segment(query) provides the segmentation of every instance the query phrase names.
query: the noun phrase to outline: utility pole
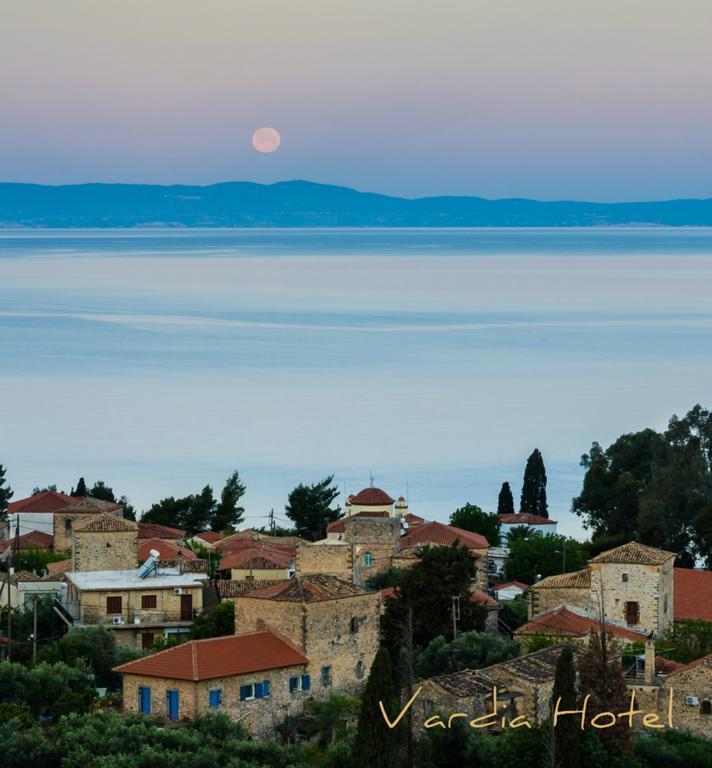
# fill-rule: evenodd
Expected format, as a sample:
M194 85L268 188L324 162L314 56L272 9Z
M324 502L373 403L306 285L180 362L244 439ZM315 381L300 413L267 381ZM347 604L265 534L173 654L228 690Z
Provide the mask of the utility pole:
M272 535L274 535L276 526L275 521L274 512L274 508L271 508L269 515L269 528Z
M37 595L34 595L33 598L33 655L33 665L36 659L37 647Z
M452 607L453 629L453 640L457 639L457 622L460 617L460 609L459 596L452 596Z

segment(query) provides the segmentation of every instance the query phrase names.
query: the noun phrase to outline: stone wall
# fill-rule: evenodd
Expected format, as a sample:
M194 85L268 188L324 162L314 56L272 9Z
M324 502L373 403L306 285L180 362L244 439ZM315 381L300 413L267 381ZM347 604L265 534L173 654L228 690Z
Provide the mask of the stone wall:
M73 534L72 559L72 570L79 571L130 570L138 568L138 546L137 529L128 531L103 531L99 532L75 530Z
M218 711L226 713L233 719L239 719L256 738L273 738L275 729L287 716L299 714L303 708L304 701L312 696L313 692L289 691L289 677L304 674L307 668L303 665L197 682L125 674L123 678L123 706L126 713L135 713L139 711L138 686L147 686L151 692L151 715L167 717L167 692L172 689L179 692L179 719L192 719L196 716ZM240 702L240 689L242 685L265 681L270 682L270 697ZM222 705L218 710L210 707L210 690L222 690ZM319 682L312 679L312 687Z
M318 573L334 575L349 581L353 580L353 564L352 547L345 543L332 544L312 544L300 545L296 547L296 572L298 576Z
M529 608L529 620L543 613L550 611L563 604L586 610L590 610L590 588L543 588L539 589L535 587L529 589L526 594Z
M699 738L712 739L712 709L708 711L707 707L712 708L712 666L703 662L674 673L665 679L658 693L658 713L664 721L667 717L670 688L673 692L672 707L673 726L675 730L688 731ZM699 704L686 704L685 698L692 695L698 699Z
M331 690L337 693L358 693L365 681L378 648L380 595L375 593L308 603L243 597L234 598L236 627L242 632L254 631L263 624L270 626L301 647L310 662L309 671L314 681L320 680L323 667L330 667L330 685L321 692L325 698ZM314 695L319 695L319 686L314 685Z

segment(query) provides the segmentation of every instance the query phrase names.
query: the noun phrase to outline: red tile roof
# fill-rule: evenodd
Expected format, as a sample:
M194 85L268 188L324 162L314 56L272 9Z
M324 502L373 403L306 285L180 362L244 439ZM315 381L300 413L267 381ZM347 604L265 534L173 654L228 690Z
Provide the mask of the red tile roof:
M698 570L679 568L673 568L673 611L675 620L687 620L701 619L712 622L712 571Z
M655 659L655 668L656 674L664 675L668 675L686 666L686 665L664 657L656 656Z
M74 533L87 532L132 532L137 530L137 523L112 515L104 513L89 516L74 525Z
M244 597L249 598L291 602L319 602L327 600L375 594L364 588L332 575L322 574L312 574L280 581L273 585L247 593Z
M204 531L199 533L195 534L195 538L198 538L210 544L220 541L223 537L222 533L215 531Z
M634 541L630 542L610 550L604 551L595 557L590 559L589 563L597 564L604 563L661 565L670 560L675 558L675 554Z
M416 526L426 522L425 519L412 513L408 513L402 517L408 524L412 526Z
M184 559L193 560L198 559L196 554L192 551L186 548L158 538L143 540L138 549L138 560L142 562L149 558L151 549L159 552L159 560L176 560L180 558Z
M34 549L49 549L53 547L54 541L54 537L44 532L36 531L31 531L18 537L19 550ZM0 541L0 553L4 552L9 548L13 546L16 538L12 535L10 538Z
M369 487L362 490L355 495L349 497L349 502L354 505L371 506L381 506L394 504L395 500L389 496L386 492L381 489L373 487Z
M180 539L185 536L186 531L154 523L146 523L138 521L138 535L139 539L149 539L153 538L168 539Z
M497 584L494 587L495 591L513 586L525 590L530 586L522 582L515 580L511 581L505 582Z
M490 547L487 539L482 535L438 522L433 521L419 525L402 537L400 545L403 550L421 544L430 544L440 546L450 546L456 541L472 549L484 549Z
M530 513L515 513L511 514L498 515L499 519L502 524L527 525L553 525L557 524L557 521Z
M698 666L704 666L712 669L712 654L708 654L687 664L679 666L675 671L676 672L684 670Z
M49 576L59 576L66 572L70 571L72 567L72 563L71 559L64 559L66 560L57 561L47 564L47 568Z
M478 590L473 590L470 595L470 601L476 603L484 603L488 607L495 608L499 608L500 604L494 599L490 596L483 592Z
M285 638L270 629L251 633L188 642L115 667L115 671L125 674L194 681L206 680L260 672L274 669L307 664L308 658Z
M277 547L260 542L250 542L253 546L232 549L223 554L218 570L235 569L281 569L288 568L295 560L295 548Z
M376 510L372 511L361 511L353 515L343 517L328 524L326 529L328 533L345 533L346 523L351 517L362 517L387 518L390 516L388 512L384 510Z
M515 630L513 635L531 635L538 634L550 636L571 636L582 637L598 630L600 624L598 620L578 614L562 606L539 616ZM606 633L635 641L641 641L647 639L645 634L606 622Z
M59 510L76 502L76 498L60 493L53 491L46 491L8 504L8 513L24 512L51 513Z

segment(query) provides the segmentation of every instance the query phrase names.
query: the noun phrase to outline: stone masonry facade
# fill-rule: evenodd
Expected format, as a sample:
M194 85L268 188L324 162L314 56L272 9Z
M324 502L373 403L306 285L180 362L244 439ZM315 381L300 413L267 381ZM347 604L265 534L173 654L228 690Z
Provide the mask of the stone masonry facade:
M138 568L138 528L135 523L108 515L97 515L82 521L74 526L72 545L72 571L80 571L132 570Z

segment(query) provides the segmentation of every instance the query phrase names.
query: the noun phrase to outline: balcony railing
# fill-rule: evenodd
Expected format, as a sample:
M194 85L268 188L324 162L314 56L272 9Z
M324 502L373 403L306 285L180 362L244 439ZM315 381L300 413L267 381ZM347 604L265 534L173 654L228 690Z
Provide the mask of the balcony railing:
M200 612L197 608L189 611L169 611L154 609L127 609L115 614L110 614L103 610L81 606L75 602L58 603L66 620L70 617L73 625L137 626L145 625L150 626L156 626L190 624Z

